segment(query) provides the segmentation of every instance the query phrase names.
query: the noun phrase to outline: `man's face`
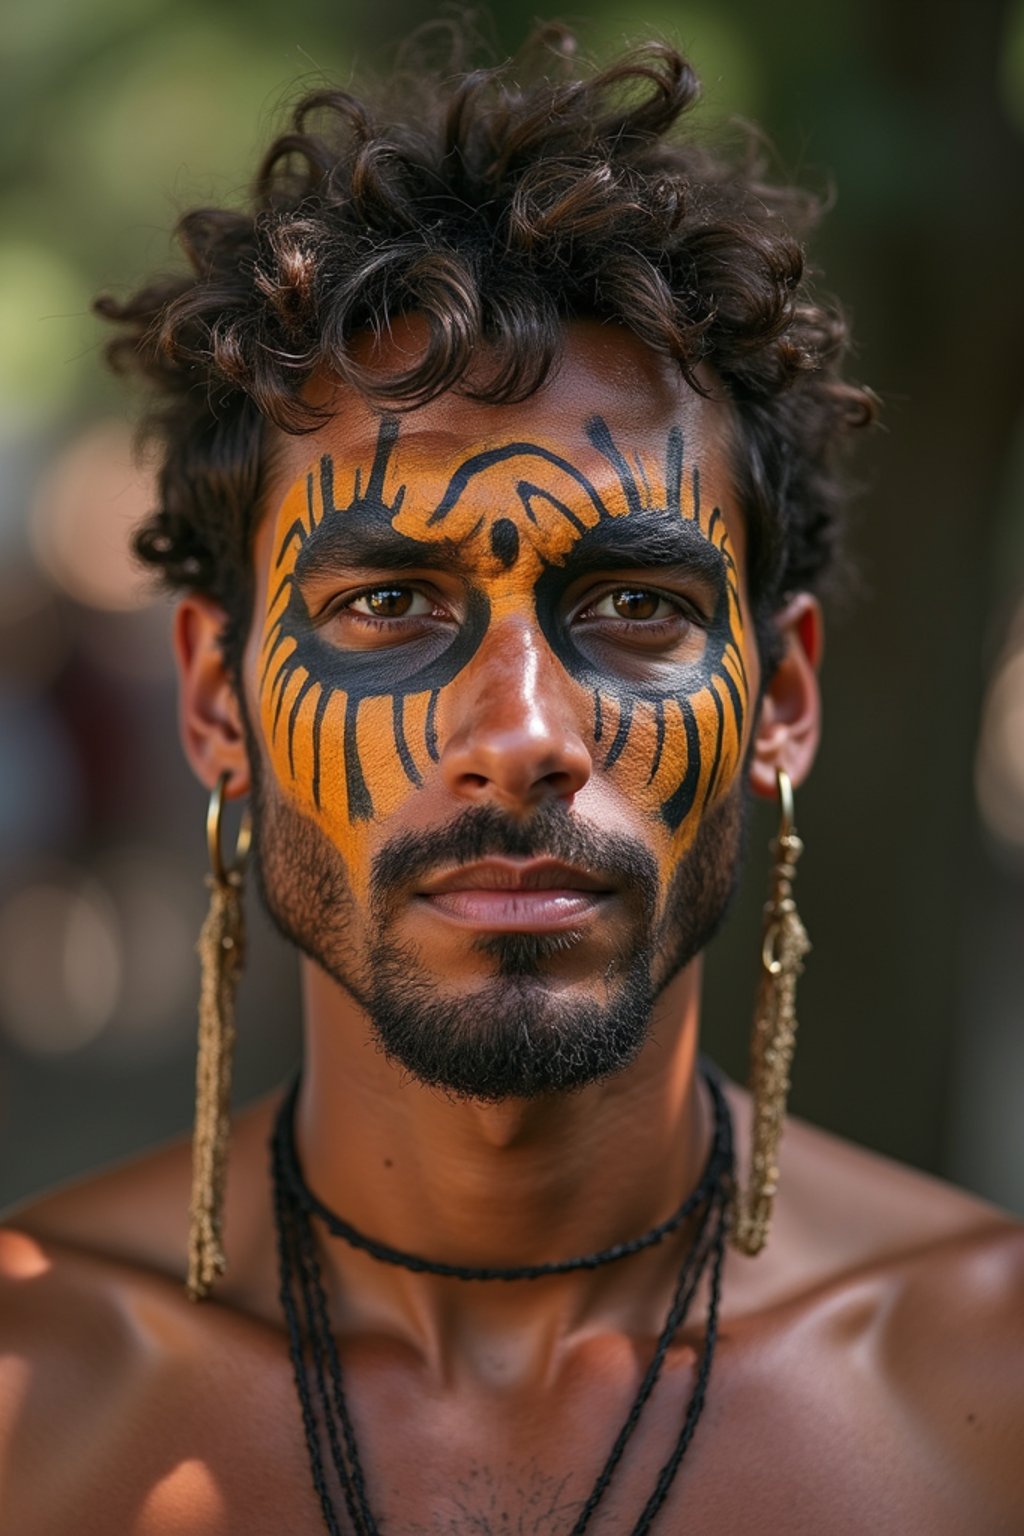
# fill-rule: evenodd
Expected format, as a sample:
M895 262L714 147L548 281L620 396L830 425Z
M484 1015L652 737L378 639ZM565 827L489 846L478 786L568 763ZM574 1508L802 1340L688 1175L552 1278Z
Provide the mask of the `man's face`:
M372 411L350 390L331 394L332 420L311 436L283 440L275 465L270 510L256 537L256 616L246 662L246 697L257 790L257 845L264 898L278 925L367 1009L385 1049L418 1077L461 1094L488 1099L575 1087L621 1068L642 1044L656 994L703 945L721 918L735 879L742 815L742 772L758 666L743 583L744 531L730 491L725 410L698 397L668 365L618 328L574 324L563 366L541 392L520 405L492 406L449 395L401 416ZM391 347L416 345L414 323Z

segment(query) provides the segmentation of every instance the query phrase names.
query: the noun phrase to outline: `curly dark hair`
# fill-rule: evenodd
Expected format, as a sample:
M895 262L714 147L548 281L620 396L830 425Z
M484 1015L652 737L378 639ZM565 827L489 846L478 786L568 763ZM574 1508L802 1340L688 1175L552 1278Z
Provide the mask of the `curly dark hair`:
M578 63L571 33L548 25L509 63L478 69L452 57L466 39L455 26L446 58L430 61L419 39L387 83L363 99L339 88L307 94L263 160L247 210L199 208L184 214L176 230L191 270L152 281L123 301L101 297L96 309L123 329L107 350L114 366L139 373L156 395L144 428L163 444L158 507L136 534L136 553L174 589L204 590L226 609L225 650L236 671L251 615L250 549L273 427L289 434L312 430L321 418L302 393L315 370L327 369L381 405L408 409L452 388L470 392L466 371L486 341L490 376L473 375L475 397L512 403L538 389L558 356L567 320L584 317L619 322L677 365L695 389L704 363L730 400L737 426L734 476L750 534L750 589L760 626L792 590L818 588L834 559L843 491L838 452L848 428L874 418L874 396L840 376L849 331L837 307L810 295L801 242L821 212L816 200L793 188L769 185L757 151L732 159L675 130L698 96L698 78L679 52L660 41L636 48L601 70ZM352 355L352 337L411 310L426 318L429 342L414 366L387 378L369 374Z

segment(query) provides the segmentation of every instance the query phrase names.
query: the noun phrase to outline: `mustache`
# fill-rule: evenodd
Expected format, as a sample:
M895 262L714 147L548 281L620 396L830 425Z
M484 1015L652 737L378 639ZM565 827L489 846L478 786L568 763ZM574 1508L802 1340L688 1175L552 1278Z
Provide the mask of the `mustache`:
M638 840L619 834L603 832L573 816L559 801L544 801L526 821L515 820L492 805L469 808L445 827L396 836L379 849L371 864L370 903L377 917L383 918L404 889L443 867L464 864L495 856L526 858L551 857L614 884L649 916L653 914L658 892L658 866L651 852Z

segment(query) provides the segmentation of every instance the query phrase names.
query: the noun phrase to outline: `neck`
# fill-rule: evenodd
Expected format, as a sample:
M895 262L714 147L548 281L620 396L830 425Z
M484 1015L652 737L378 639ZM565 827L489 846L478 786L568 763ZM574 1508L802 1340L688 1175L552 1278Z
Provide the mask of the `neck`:
M451 1100L410 1080L371 1045L367 1017L319 969L307 964L304 971L307 1039L306 1067L296 1113L296 1144L308 1184L319 1199L371 1238L432 1260L481 1267L509 1267L570 1258L634 1238L671 1214L700 1180L710 1141L710 1118L698 1087L696 1049L700 980L697 963L679 975L659 998L648 1042L634 1063L614 1078L569 1095L487 1104ZM623 1299L642 1304L643 1276L657 1294L679 1259L677 1242L604 1268L532 1283L473 1285L392 1268L330 1239L327 1258L345 1315L385 1314L440 1349L445 1334L477 1317L539 1316L533 1284L546 1287L545 1316L572 1327Z

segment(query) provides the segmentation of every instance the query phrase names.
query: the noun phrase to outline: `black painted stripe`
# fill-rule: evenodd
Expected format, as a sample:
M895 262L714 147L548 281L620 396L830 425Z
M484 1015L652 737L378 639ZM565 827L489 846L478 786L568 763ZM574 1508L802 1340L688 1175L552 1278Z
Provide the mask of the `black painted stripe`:
M264 644L269 647L261 674L259 687L261 692L266 683L274 657L286 639L293 638L284 633L283 624L283 618L279 618L269 631ZM274 629L278 630L277 638L270 646L270 642Z
M293 577L292 573L287 573L281 580L273 595L267 607L268 614L274 610L283 594L293 583Z
M322 517L337 511L334 502L334 479L333 460L330 455L324 454L320 460L320 485Z
M296 519L283 537L274 565L275 573L283 561L292 540L297 537L302 545L306 540L307 536L305 527L301 520Z
M671 831L675 832L693 807L699 780L701 761L699 734L691 705L685 700L679 700L687 743L687 764L683 780L675 791L661 806L661 814Z
M681 513L681 487L684 457L684 441L682 431L678 426L673 426L669 431L666 452L666 489L668 510Z
M422 778L409 750L404 729L404 695L395 693L392 697L392 707L393 728L398 756L408 779L418 788L422 783Z
M294 744L295 728L298 715L305 698L314 686L318 686L315 680L307 674L300 687L292 704L289 715L288 728L288 749L289 769L293 780L295 776L294 755Z
M656 740L652 766L648 778L648 784L652 783L659 769L662 754L665 734L665 726L664 705L662 700L657 700L655 704Z
M738 736L742 734L741 728L744 717L744 710L736 684L729 672L723 666L717 674L724 682L730 695L733 707Z
M292 663L292 657L290 653L281 665L272 685L270 695L270 702L274 709L274 713L271 731L271 740L272 744L276 742L277 731L288 683L298 669ZM274 707L274 697L277 691L277 703Z
M749 683L744 659L738 645L735 640L730 639L725 648L723 656L732 654L736 662L744 695L743 704L744 710L749 700Z
M612 767L621 754L627 742L633 718L633 703L623 699L620 703L620 713L616 733L606 755L604 762L605 767Z
M637 474L643 486L648 505L653 504L654 497L652 489L641 454L637 452L633 456Z
M322 727L328 704L334 692L325 685L321 685L320 695L318 701L312 729L313 743L313 771L312 788L314 803L319 810L321 806L320 792Z
M436 709L439 690L434 688L430 694L425 723L425 744L429 757L436 763L439 759L436 731Z
M601 519L609 515L600 497L588 478L566 459L536 444L525 441L515 441L493 449L484 450L465 461L452 475L441 500L427 519L427 525L432 526L445 518L457 503L472 478L499 463L517 457L538 459L559 469L577 484L591 502Z
M537 526L537 519L532 503L536 498L545 501L566 518L577 532L582 534L587 531L587 525L564 503L552 493L527 481L520 481L517 486L517 492L528 518Z
M716 708L717 720L716 743L714 757L703 802L706 806L710 801L715 789L720 768L724 741L725 722L723 705L713 681L708 685Z
M592 444L606 459L615 471L630 511L637 512L642 511L642 503L634 476L626 460L616 445L606 422L599 416L594 416L587 423L587 435Z
M378 434L375 454L364 499L384 505L384 486L388 465L399 434L399 422L395 416L384 416Z
M349 820L367 820L373 817L373 806L363 773L358 749L357 726L359 699L348 694L346 701L344 728L344 756Z

